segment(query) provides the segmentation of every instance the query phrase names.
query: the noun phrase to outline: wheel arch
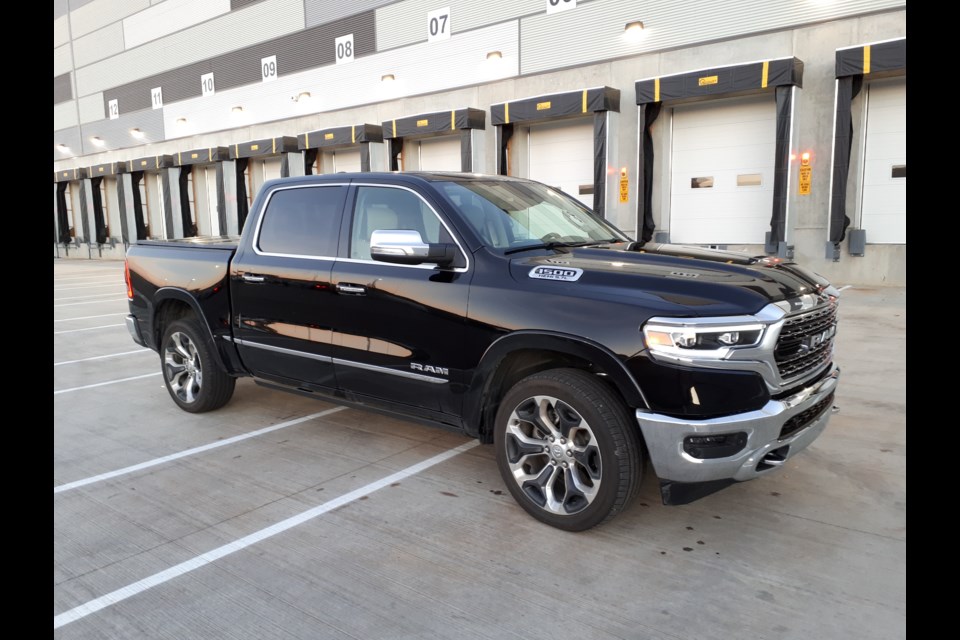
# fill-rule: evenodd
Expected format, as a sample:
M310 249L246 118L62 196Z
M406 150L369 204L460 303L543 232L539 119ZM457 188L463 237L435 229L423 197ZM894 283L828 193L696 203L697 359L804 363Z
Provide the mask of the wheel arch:
M182 289L171 287L159 288L154 297L154 307L151 322L151 328L158 351L161 349L161 344L165 327L175 320L191 315L197 316L199 324L203 326L212 351L216 356L218 366L224 371L232 372L234 368L227 365L228 360L222 350L223 345L215 339L213 331L197 299Z
M475 370L464 399L463 420L468 432L484 442L492 442L492 427L500 400L517 380L537 372L558 367L569 367L587 370L601 377L613 388L629 407L648 407L646 400L636 380L617 356L601 345L583 337L555 332L533 331L516 331L499 338L487 348Z

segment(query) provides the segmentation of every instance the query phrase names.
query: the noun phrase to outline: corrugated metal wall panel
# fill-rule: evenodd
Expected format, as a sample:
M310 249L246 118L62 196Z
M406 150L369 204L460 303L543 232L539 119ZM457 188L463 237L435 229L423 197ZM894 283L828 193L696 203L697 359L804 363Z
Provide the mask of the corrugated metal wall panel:
M457 35L437 43L424 43L360 58L349 64L333 65L280 78L266 86L250 85L204 98L195 98L164 109L166 131L183 135L193 135L322 112L327 112L362 104L391 102L399 98L488 82L517 75L517 20ZM486 106L481 104L447 103L447 98L431 97L438 109ZM492 48L502 50L504 58L495 65L488 65L484 55ZM290 96L305 90L314 96L307 106L291 102ZM403 117L411 113L397 113L392 106L389 113L381 113L381 119ZM240 117L231 117L231 106L242 104L245 110ZM379 78L386 73L393 73L397 80L385 85ZM187 117L187 125L177 130L175 122L178 117ZM279 129L290 136L300 131Z
M53 124L55 133L59 130L77 126L79 124L77 118L77 110L73 100L59 104L55 104L53 108Z
M76 75L77 93L82 96L101 91L222 54L299 30L303 28L303 0L266 0L240 11L231 13L149 43L78 70Z
M66 15L68 11L68 7L67 0L54 0L53 4L54 14L54 21Z
M764 0L741 0L735 3L723 3L712 0L650 0L641 4L633 0L609 0L578 5L576 9L550 15L543 13L523 19L521 23L522 52L521 73L528 74L687 45L783 28L863 13L906 6L904 0L841 0L820 3L807 0L784 0L774 3ZM640 42L628 42L622 38L626 22L642 20L646 27Z
M101 93L78 98L78 105L80 124L82 124L106 118L106 110Z
M69 44L54 49L53 56L53 74L56 76L71 71L73 68L71 50Z
M408 0L377 9L377 51L383 50L427 40L428 34L427 13L449 5L451 33L456 33L509 19L544 11L545 4L544 0L486 0L480 3L473 0Z
M70 16L72 34L74 38L90 33L150 6L149 0L93 0L87 3L70 2L71 9Z
M125 18L122 23L123 37L126 48L132 48L226 13L231 10L230 0L167 0L162 3Z
M53 90L54 104L58 104L70 100L72 97L72 85L69 72L55 77L54 78L54 88Z
M56 164L59 161L69 160L69 157L80 154L81 144L80 130L78 126L71 126L53 132L53 159ZM69 156L59 151L56 146L63 144L70 148L71 152ZM75 165L77 163L72 163L71 167ZM74 120L77 118L74 113ZM55 169L60 168L55 165ZM72 104L68 105L73 108Z
M122 148L133 147L164 140L164 134L162 110L144 110L119 116L116 120L101 120L93 123L81 124L81 132L83 149L83 153L93 153ZM94 146L90 141L91 136L97 136L103 139L107 144L102 148ZM144 138L140 140L134 139L129 132L134 128L139 128L144 134Z
M328 0L305 0L305 24L309 27L334 21L358 13L371 10L397 1L395 0L354 0L350 2L332 2Z
M103 28L81 37L73 39L73 50L76 66L81 67L117 54L124 51L124 42L122 22L116 22Z
M235 10L240 9L252 4L262 1L263 0L231 0L231 10ZM156 3L156 0L153 1Z
M277 64L280 77L304 70L335 63L335 38L346 33L354 33L354 55L358 57L373 53L375 45L374 22L373 12L367 12L328 24L300 31L225 54L108 90L103 95L104 101L118 99L121 113L151 107L151 88L162 87L164 103L168 104L201 95L200 78L203 73L213 72L217 92L253 83L259 86L261 79L261 58L277 55Z
M54 19L53 26L54 48L60 46L69 42L69 38L68 19L66 15Z

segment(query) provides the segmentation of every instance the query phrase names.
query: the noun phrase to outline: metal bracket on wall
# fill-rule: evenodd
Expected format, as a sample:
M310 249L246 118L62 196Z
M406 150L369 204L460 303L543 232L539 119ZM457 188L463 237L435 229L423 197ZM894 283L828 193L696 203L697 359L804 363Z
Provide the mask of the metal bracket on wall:
M862 257L865 255L866 236L866 229L850 229L847 231L848 235L848 251L851 256Z
M655 231L653 240L655 243L670 244L670 236L669 231Z
M833 242L827 241L825 244L825 253L824 257L827 259L831 259L835 262L839 262L840 258L840 248L839 244L834 244Z
M780 259L790 260L794 259L795 251L794 245L789 245L785 242L779 242L778 245L776 254Z

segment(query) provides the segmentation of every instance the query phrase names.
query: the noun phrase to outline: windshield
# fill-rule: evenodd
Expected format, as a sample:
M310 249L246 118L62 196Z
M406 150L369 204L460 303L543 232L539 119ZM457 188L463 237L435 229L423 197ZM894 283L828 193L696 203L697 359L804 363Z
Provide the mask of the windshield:
M472 180L460 182L439 182L434 184L461 210L466 221L489 247L506 250L524 246L548 244L582 244L627 241L631 240L620 231L588 210L585 206L560 191L537 183L500 180Z

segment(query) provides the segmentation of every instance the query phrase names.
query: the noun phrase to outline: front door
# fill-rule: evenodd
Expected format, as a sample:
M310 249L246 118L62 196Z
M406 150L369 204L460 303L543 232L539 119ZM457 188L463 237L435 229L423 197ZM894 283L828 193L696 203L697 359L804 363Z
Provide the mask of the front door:
M276 188L265 204L265 213L258 220L250 246L244 246L233 261L230 280L238 351L246 367L256 376L299 386L332 389L336 387L330 350L332 309L339 301L331 286L331 273L337 251L343 204L348 190L346 185L319 185Z
M455 242L454 238L433 207L420 195L409 189L396 186L367 185L354 187L349 232L349 245L334 266L332 281L337 297L333 338L336 374L339 387L356 400L403 404L448 414L459 414L466 366L461 359L469 285L472 273L462 248L453 268L439 269L434 265L405 266L373 261L370 255L370 236L374 230L406 229L418 231L425 242Z

